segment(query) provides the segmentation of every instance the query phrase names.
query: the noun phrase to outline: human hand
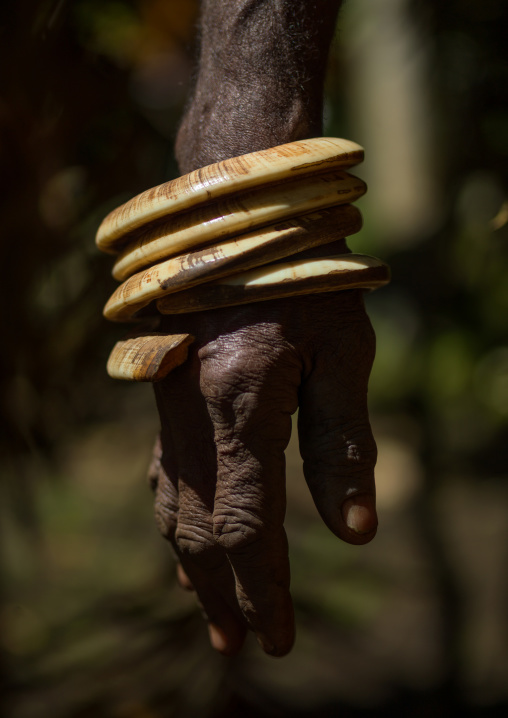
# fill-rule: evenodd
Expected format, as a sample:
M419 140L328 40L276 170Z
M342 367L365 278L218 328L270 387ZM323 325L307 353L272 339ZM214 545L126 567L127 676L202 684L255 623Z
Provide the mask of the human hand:
M162 533L171 541L179 561L178 576L183 587L194 588L208 618L212 645L229 656L240 650L247 628L255 632L266 653L279 656L289 652L294 639L294 619L289 587L288 547L283 525L285 510L285 448L290 438L291 416L299 406L299 433L304 472L318 510L331 531L348 543L364 544L373 538L377 526L373 469L377 452L368 421L366 395L375 342L360 290L296 297L162 318L160 330L172 334L191 334L196 338L186 362L155 386L162 429L150 472L155 491L156 518ZM322 134L322 105L326 60L341 0L276 0L205 0L201 5L200 57L194 92L177 137L176 152L182 174L227 158Z
M155 493L155 508L158 527L173 545L179 563L178 574L182 586L195 589L207 617L212 645L223 654L234 655L241 648L247 628L253 630L266 653L279 657L290 651L294 638L294 619L289 587L288 547L283 525L285 512L285 470L284 451L290 438L291 416L299 406L299 437L305 476L317 507L327 526L340 538L352 544L365 544L376 535L374 469L376 450L367 415L367 383L374 354L375 338L358 289L334 294L306 296L164 318L161 330L170 333L188 332L196 337L186 362L155 387L162 428L150 471Z

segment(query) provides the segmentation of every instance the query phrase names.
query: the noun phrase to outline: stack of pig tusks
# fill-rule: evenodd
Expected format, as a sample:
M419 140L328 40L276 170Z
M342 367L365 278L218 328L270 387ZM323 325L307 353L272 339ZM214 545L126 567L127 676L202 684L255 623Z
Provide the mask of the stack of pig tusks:
M327 256L325 247L319 258L297 259L298 253L359 232L362 222L360 213L351 203L363 195L367 189L363 181L345 171L363 160L363 148L350 141L332 137L304 140L233 158L200 169L142 193L109 214L98 229L96 243L101 250L117 255L112 275L122 283L107 302L104 312L107 319L122 322L146 316L152 308L159 314L179 314L304 294L359 288L374 289L389 282L389 268L381 260L363 255L349 254ZM108 362L108 372L112 377L143 381L158 381L174 368L185 361L193 336L146 333L129 337L115 346Z

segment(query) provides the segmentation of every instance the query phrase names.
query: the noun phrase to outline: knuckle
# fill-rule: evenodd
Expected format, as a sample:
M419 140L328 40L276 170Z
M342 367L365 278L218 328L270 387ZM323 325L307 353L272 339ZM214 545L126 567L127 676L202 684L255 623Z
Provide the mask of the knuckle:
M226 440L232 427L236 428L249 426L249 430L258 433L260 425L265 430L267 414L269 420L274 421L269 411L276 407L279 412L292 413L297 409L297 387L300 381L300 362L285 340L279 336L266 335L257 327L249 327L251 331L228 336L222 343L213 342L200 349L199 356L201 363L200 388L216 430L224 430Z
M160 439L158 439L155 444L150 463L147 472L147 480L150 487L154 493L157 489L159 481L159 476L162 469L161 464L161 460Z
M205 395L211 399L222 399L261 386L273 367L277 365L286 350L285 346L279 340L265 334L259 327L251 328L249 332L239 332L229 337L226 344L213 342L200 350L199 355L202 365L202 387L205 391Z
M161 467L157 475L157 482L155 488L155 498L154 507L155 521L158 528L163 537L171 541L173 538L177 523L178 509L178 497L175 488Z
M261 520L244 512L240 515L222 514L215 515L213 521L213 534L215 541L221 548L230 553L240 554L247 553L251 554L256 552L256 548L260 543L264 534L264 528Z
M156 499L154 509L155 521L158 528L163 537L170 541L173 540L177 524L175 511L165 503L159 499Z
M218 553L217 547L214 542L212 537L208 531L195 525L191 526L183 525L179 524L174 535L174 541L181 556L192 560L194 564L203 565L210 568L214 558Z
M256 384L256 375L249 370L248 364L244 361L242 356L238 355L217 366L210 370L203 373L202 390L204 391L207 400L214 402L224 402L234 398L239 392L243 392L247 388L252 389Z

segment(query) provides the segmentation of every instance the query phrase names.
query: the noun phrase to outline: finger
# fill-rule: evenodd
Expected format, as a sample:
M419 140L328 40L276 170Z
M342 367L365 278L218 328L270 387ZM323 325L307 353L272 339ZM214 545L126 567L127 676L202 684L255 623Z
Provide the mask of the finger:
M179 504L177 486L177 479L171 480L162 464L162 442L159 434L156 440L148 473L148 479L155 493L154 511L156 522L162 535L174 545L174 538L177 525ZM183 589L190 591L195 591L192 583L183 568L175 551L174 550L175 559L177 563L176 572L178 582Z
M161 534L170 541L175 550L175 536L178 520L179 504L177 486L178 481L174 471L172 480L162 465L162 442L159 434L156 441L148 474L148 478L155 492L155 519ZM182 566L176 549L174 553L176 564L176 574L179 585L185 590L194 591L194 586ZM167 466L171 465L168 459Z
M236 603L234 580L230 566L223 551L218 548L213 538L211 513L206 504L208 488L203 480L196 481L190 477L196 476L201 479L207 474L202 465L194 466L192 461L188 460L183 465L182 476L178 479L179 508L175 529L171 539L178 560L177 575L180 584L184 589L196 591L203 612L208 622L209 635L212 646L222 654L231 656L237 654L243 644L247 630ZM204 456L198 451L193 457ZM194 488L197 482L200 494Z
M181 555L182 572L197 593L201 610L208 624L209 638L214 649L225 655L232 656L237 654L243 646L247 631L247 626L237 609L232 608L229 602L225 599L223 594L234 595L234 581L231 569L226 560L222 565L217 565L213 572L214 580L211 580L210 574L207 569L197 565L187 555ZM219 585L222 590L217 590Z
M209 636L213 647L225 655L235 655L243 644L247 628L237 604L234 577L225 553L216 543L213 536L212 515L206 500L209 488L203 480L207 472L203 465L191 466L195 462L187 461L179 485L180 510L174 540L174 545L181 562L184 583L192 586L198 594L201 606L209 624ZM203 456L200 452L196 452L195 457ZM212 488L216 485L214 479Z
M149 480L154 489L155 498L154 505L155 520L161 534L169 541L173 541L177 526L179 507L179 502L174 463L173 453L166 448L163 462L163 447L161 437L159 437L155 445L153 455L148 474ZM166 438L166 446L167 448L170 440Z
M175 547L188 581L196 591L209 624L210 641L215 649L226 655L235 655L240 649L245 638L246 626L237 604L234 577L225 553L216 543L213 536L212 513L214 497L216 457L208 443L203 441L206 434L202 429L199 440L196 435L193 451L188 447L179 464L179 516L174 538Z
M246 628L236 601L233 575L225 554L214 542L212 527L212 514L215 485L216 460L213 435L202 397L197 392L192 376L183 370L175 383L168 382L156 392L163 427L162 436L163 451L162 464L166 476L159 479L160 490L166 489L165 494L177 499L179 509L170 522L174 532L169 536L181 565L177 570L179 581L184 588L196 590L204 612L209 620L210 639L214 648L227 655L234 655L241 647L245 636ZM166 455L166 445L169 449Z
M152 451L152 457L147 472L147 480L152 491L156 491L161 467L162 445L160 435L158 433Z
M369 422L367 403L367 385L375 351L375 336L364 310L351 315L339 325L329 327L329 340L319 348L314 357L313 368L300 390L299 433L300 449L304 463L304 473L316 505L324 521L335 534L349 543L365 544L375 536L377 525L375 502L374 468L377 453Z
M289 440L291 429L291 415L296 409L301 366L289 350L282 353L258 334L249 345L230 336L227 349L212 343L201 351L202 366L201 387L214 427L214 436L217 453L217 482L213 519L214 536L217 544L226 551L235 576L238 604L250 628L255 632L264 650L271 655L285 655L291 648L294 638L294 618L289 588L290 578L287 540L283 527L285 508L285 469L284 450Z
M155 514L156 522L163 536L172 541L176 530L178 514L178 497L175 482L170 480L162 465L162 443L160 434L158 434L153 448L152 457L147 474L148 481L155 494ZM184 570L175 553L177 580L181 587L189 591L194 591L194 587Z

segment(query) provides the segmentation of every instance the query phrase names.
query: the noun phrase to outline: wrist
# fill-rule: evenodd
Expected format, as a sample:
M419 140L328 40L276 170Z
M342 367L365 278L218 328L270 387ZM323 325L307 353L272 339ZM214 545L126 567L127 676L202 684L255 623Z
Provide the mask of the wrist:
M204 0L202 8L201 39L199 70L193 96L177 136L176 155L183 173L229 158L322 134L323 89L328 50L334 31L336 17L340 4L339 0L272 0Z

